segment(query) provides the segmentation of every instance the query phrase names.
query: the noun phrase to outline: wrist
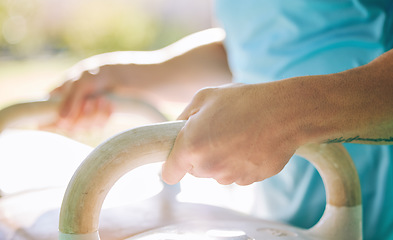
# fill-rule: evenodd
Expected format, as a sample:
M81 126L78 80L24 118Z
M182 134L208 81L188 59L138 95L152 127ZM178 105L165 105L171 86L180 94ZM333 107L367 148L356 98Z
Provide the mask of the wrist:
M342 131L343 123L341 119L343 118L341 110L345 108L346 101L336 96L334 88L339 85L335 84L339 81L340 76L332 75L322 75L318 76L311 76L297 77L261 85L267 93L263 98L272 110L267 113L263 113L262 119L268 115L276 122L277 134L281 134L285 138L290 139L295 145L300 146L312 142L322 142L332 136L335 136ZM261 109L262 113L265 110Z
M296 109L295 121L295 128L299 130L295 133L301 146L308 143L319 143L326 142L330 139L351 135L355 130L360 128L358 120L361 118L362 103L349 93L353 87L348 74L344 73L335 74L308 76L290 79L288 89L292 89L293 94L287 104Z

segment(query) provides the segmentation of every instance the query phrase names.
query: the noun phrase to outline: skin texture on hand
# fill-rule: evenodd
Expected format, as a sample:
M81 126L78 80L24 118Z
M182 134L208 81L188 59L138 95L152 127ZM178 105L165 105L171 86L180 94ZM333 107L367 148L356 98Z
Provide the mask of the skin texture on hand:
M232 85L222 87L205 89L198 92L190 104L178 118L188 121L177 137L176 142L167 161L163 164L162 176L164 181L170 184L178 182L187 172L197 177L207 177L216 179L220 184L230 184L235 182L240 185L246 185L263 180L276 174L282 169L298 147L296 141L286 141L284 132L289 132L290 125L278 116L258 104L261 97L272 105L280 105L280 102L274 102L272 96L278 94L279 89L270 86L261 90L252 85ZM272 134L276 137L270 139Z

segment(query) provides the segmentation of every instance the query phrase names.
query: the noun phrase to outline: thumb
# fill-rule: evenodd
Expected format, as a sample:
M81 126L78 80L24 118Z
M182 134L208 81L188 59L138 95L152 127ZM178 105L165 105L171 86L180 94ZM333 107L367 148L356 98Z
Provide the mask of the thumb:
M188 164L184 161L185 159L181 157L180 158L181 154L180 152L182 148L179 146L181 141L178 140L180 139L182 135L182 131L180 131L173 147L167 159L164 163L162 167L162 178L165 183L170 184L175 184L179 182L192 167L192 165Z
M187 172L180 168L179 167L178 165L174 164L170 161L171 162L165 161L162 167L162 180L166 183L172 185L177 183L184 177Z

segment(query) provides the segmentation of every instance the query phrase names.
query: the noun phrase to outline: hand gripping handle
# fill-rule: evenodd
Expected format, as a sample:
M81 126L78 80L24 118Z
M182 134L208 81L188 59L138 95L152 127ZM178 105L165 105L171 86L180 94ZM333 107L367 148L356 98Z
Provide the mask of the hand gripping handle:
M111 188L120 177L135 168L149 163L165 161L173 145L177 135L186 122L177 121L150 125L132 129L115 136L98 146L84 161L77 170L71 180L65 193L61 209L59 227L60 232L59 239L64 240L99 240L98 225L99 216L104 199ZM308 230L309 234L318 238L319 234L332 235L331 238L340 239L350 235L353 240L355 235L361 237L361 201L360 186L356 170L349 155L340 144L311 144L298 149L296 153L308 159L319 171L326 187L327 197L327 206L323 217L314 227Z

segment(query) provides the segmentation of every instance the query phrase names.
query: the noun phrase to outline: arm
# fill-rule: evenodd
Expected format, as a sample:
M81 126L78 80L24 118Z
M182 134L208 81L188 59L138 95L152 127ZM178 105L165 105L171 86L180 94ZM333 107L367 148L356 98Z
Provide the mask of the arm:
M71 81L66 81L62 86L54 90L54 95L59 94L62 100L61 115L62 120L75 125L81 119L93 112L103 111L109 103L100 97L103 93L112 93L140 98L153 104L163 100L187 102L198 89L208 86L212 86L230 82L231 76L226 59L226 53L222 43L225 34L219 29L210 29L189 36L165 48L156 51L140 52L114 52L97 55L82 61L74 66L69 72L67 78ZM110 113L109 109L106 114Z
M373 61L366 65L344 72L335 75L327 76L331 83L333 92L328 95L331 108L334 108L334 104L337 104L336 112L342 113L335 118L331 117L332 121L326 123L326 132L322 132L321 136L314 140L312 135L307 136L312 140L325 142L329 143L334 142L348 142L370 144L393 144L393 50L390 50Z
M229 87L211 88L200 91L179 118L188 120L186 125L179 134L172 152L163 167L163 179L168 183L176 183L188 172L199 177L211 177L223 184L237 183L243 185L263 180L280 172L299 146L312 142L344 142L386 144L393 144L393 49L368 64L340 73L327 75L298 77L265 84L245 85L234 85Z

